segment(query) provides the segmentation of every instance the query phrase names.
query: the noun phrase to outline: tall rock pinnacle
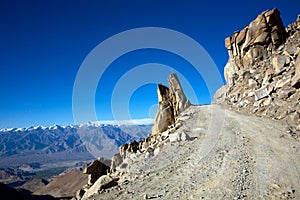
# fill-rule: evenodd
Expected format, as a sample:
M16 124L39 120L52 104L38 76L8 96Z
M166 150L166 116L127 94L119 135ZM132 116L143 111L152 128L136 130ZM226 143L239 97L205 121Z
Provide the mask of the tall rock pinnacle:
M169 84L170 84L170 88L167 87L161 84L158 85L158 91L157 89L158 97L158 112L157 112L152 132L153 135L160 133L161 133L169 128L167 127L174 123L177 118L182 111L183 111L191 105L189 100L187 100L180 83L178 78L176 74L172 73L174 74L171 74L168 80Z

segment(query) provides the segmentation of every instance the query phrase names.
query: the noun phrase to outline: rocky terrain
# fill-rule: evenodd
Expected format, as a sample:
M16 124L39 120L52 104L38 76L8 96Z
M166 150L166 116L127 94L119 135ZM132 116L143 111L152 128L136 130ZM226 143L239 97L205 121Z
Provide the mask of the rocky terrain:
M110 161L100 158L91 162L83 171L69 171L53 179L47 184L43 185L42 180L33 180L23 187L31 188L36 184L34 195L51 195L58 198L91 199L198 199L300 199L300 142L299 138L300 126L300 15L294 23L285 28L277 8L262 13L241 31L236 31L233 36L225 39L225 45L229 53L229 59L224 69L226 84L217 91L214 98L214 104L198 106L192 105L186 97L176 74L171 74L168 80L170 86L158 85L158 111L153 125L151 134L140 137L134 136L129 138L130 131L113 137L115 142L102 145L93 137L95 128L88 125L81 133L85 133L85 141L91 142L87 145L93 149L105 149L111 157ZM115 135L108 131L104 139L108 139ZM9 156L12 151L7 151L7 145L4 152ZM23 166L22 170L32 167ZM4 176L10 177L8 173ZM19 191L9 191L14 193Z
M167 138L158 143L160 147L155 149L151 155L138 153L129 160L129 167L119 170L118 180L114 174L109 175L118 182L117 186L106 189L101 189L102 184L98 184L96 188L88 190L90 196L86 195L83 199L198 199L300 199L300 172L299 167L300 161L299 157L300 143L289 134L285 124L271 119L242 115L217 105L209 105L207 106L192 106L184 112L175 124L176 130L172 133L163 133Z
M252 22L241 31L237 31L230 37L226 38L225 43L229 53L229 59L224 70L224 74L227 84L218 90L215 97L215 102L224 104L233 109L245 113L250 113L259 116L265 116L276 119L285 120L291 127L291 132L293 135L296 131L300 131L300 49L300 14L296 21L285 28L280 17L280 13L276 8L262 13Z
M85 171L90 171L89 180L85 186L77 192L75 199L210 199L300 199L300 164L299 153L300 149L299 132L299 98L300 36L300 17L285 29L280 18L280 14L277 8L263 13L241 31L235 32L233 36L226 39L225 44L229 52L229 59L224 71L227 84L217 91L212 105L200 106L191 105L185 96L177 76L173 73L169 78L170 87L158 84L158 110L151 135L138 142L136 141L122 145L119 153L113 156L110 171L98 171L106 166L99 160L94 161Z

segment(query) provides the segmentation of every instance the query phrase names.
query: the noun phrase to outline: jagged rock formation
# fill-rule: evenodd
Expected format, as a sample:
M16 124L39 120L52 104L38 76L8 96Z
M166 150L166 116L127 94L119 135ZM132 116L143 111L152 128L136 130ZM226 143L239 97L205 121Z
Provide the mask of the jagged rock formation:
M88 179L88 185L93 185L98 179L100 177L103 175L107 175L106 174L108 170L110 168L99 160L95 160L82 172L85 174L89 174Z
M156 145L158 140L161 138L161 134L169 129L176 121L182 112L188 108L191 104L184 94L182 87L176 74L172 73L168 79L170 86L170 88L158 83L158 88L157 92L158 96L158 109L154 124L152 130L152 134L138 142L134 141L130 143L124 144L120 147L120 153L115 155L112 159L112 163L110 171L114 172L118 165L122 162L132 154L148 152L148 154L153 154L155 147L152 145ZM174 132L175 128L174 127L170 129Z
M182 87L176 74L174 73L169 76L168 81L171 87L169 88L161 84L158 84L157 95L158 93L158 109L152 130L152 134L138 142L134 141L130 143L122 145L120 148L120 155L123 160L131 154L139 152L147 152L151 154L155 149L151 146L157 143L158 138L161 138L160 135L173 125L176 121L181 113L188 108L191 104L189 100L186 97L183 91ZM111 168L111 172L115 169Z
M184 94L180 83L176 74L171 74L168 80L171 88L158 84L158 96L159 106L154 125L152 130L152 134L138 142L136 141L124 144L120 146L120 153L115 154L112 158L110 168L108 175L103 170L103 163L97 160L96 160L83 172L90 174L88 185L84 188L78 191L76 197L78 199L87 199L93 195L98 193L105 189L127 181L127 175L130 169L131 164L138 162L140 159L149 158L157 155L166 143L177 143L175 142L194 140L186 132L178 133L174 133L182 125L181 121L188 118L185 116L181 116L183 112L191 105Z
M227 105L233 109L247 113L251 113L260 116L267 116L276 119L283 119L289 123L294 131L299 130L300 118L300 22L300 14L296 21L285 29L281 20L279 10L275 9L261 13L257 18L242 30L234 33L233 36L225 39L225 45L228 50L229 55L229 59L224 69L224 74L226 81L226 85L221 88L215 93L214 103L221 103Z
M158 103L159 103L158 107L158 111L156 116L154 125L152 130L152 134L158 134L163 132L168 129L169 126L174 123L177 118L182 111L183 111L191 105L189 101L186 97L176 74L174 73L172 74L171 74L168 80L169 84L170 84L170 88L167 87L161 84L158 85Z

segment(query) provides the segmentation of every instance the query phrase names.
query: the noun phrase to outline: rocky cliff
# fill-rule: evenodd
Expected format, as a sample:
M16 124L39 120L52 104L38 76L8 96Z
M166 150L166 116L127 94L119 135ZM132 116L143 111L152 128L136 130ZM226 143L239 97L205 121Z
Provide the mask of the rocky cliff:
M232 36L225 39L225 45L229 54L229 59L224 69L224 74L226 81L226 85L222 87L216 92L214 102L220 104L224 104L235 110L260 116L266 116L275 119L282 119L289 123L291 127L291 132L300 131L300 98L300 14L297 20L286 28L284 28L279 11L275 9L261 13L257 18L248 25L242 31L236 31Z

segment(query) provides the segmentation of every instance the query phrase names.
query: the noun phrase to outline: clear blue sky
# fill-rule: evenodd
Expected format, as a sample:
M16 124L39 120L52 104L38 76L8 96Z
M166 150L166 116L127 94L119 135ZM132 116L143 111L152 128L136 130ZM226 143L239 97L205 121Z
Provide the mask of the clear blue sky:
M126 30L141 27L162 27L176 30L189 36L194 39L206 49L222 73L228 57L224 44L225 37L232 35L234 31L241 29L256 17L262 11L276 7L280 10L283 21L286 26L295 20L300 11L300 0L270 0L266 1L256 0L249 0L205 1L147 0L126 1L104 0L97 1L81 0L0 0L0 67L1 71L0 86L1 95L0 102L0 128L11 127L26 127L34 125L73 124L72 105L72 91L77 72L88 53L101 42L113 35ZM134 66L153 62L165 64L181 72L191 79L190 82L197 92L198 104L210 103L210 97L204 83L191 69L186 61L171 53L152 49L132 52L117 59L108 69L99 83L96 95L96 112L99 120L113 120L110 104L111 94L116 83L124 73ZM149 111L153 105L157 103L156 86L152 84L141 87L131 96L129 108L132 118L149 118Z

